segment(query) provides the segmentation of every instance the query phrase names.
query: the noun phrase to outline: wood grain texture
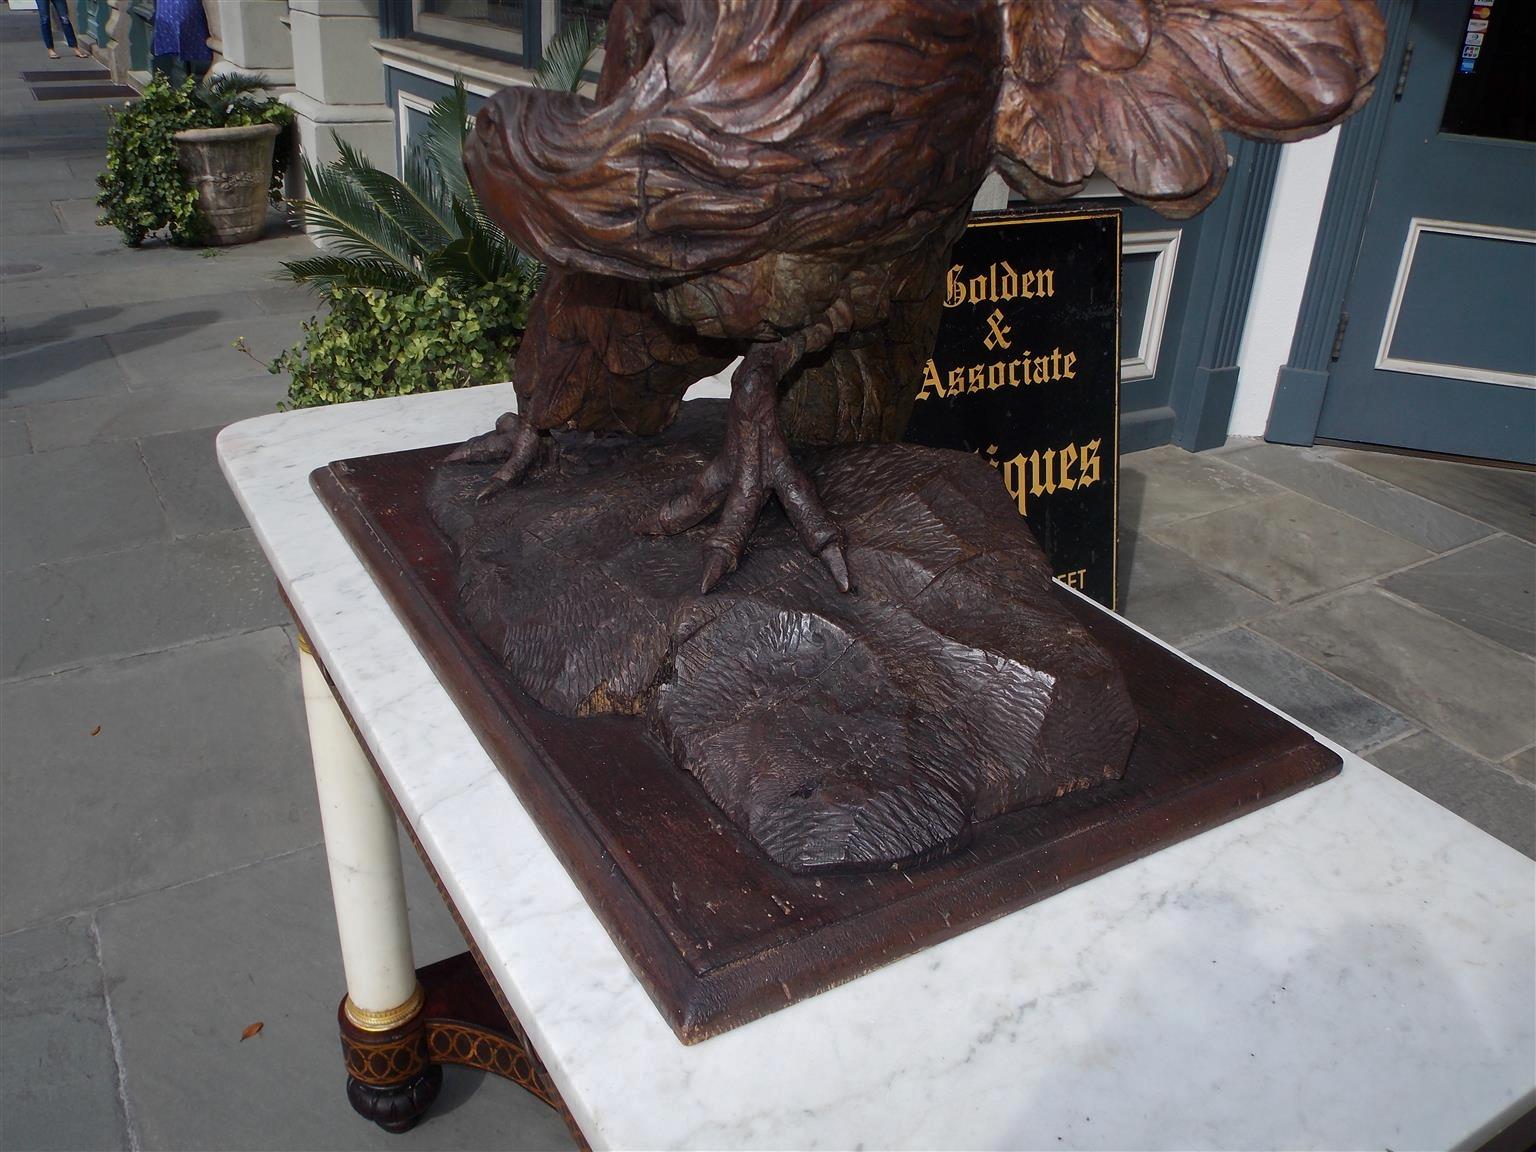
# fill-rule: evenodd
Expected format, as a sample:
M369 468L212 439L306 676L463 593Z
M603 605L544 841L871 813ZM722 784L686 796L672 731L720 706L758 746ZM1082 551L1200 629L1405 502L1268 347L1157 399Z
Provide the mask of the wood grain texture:
M841 524L857 595L838 592L803 548L782 510L767 512L739 569L704 596L695 577L703 531L662 537L635 531L655 505L721 448L725 411L720 401L697 401L663 436L594 438L566 433L552 464L491 502L477 501L490 466L441 467L428 492L428 504L458 557L457 584L465 620L522 691L564 716L637 715L734 823L779 865L800 872L897 867L932 859L967 843L977 822L1120 777L1137 728L1122 677L1101 647L1054 600L1049 563L985 461L967 453L892 443L812 451L803 457L831 512Z
M409 630L668 1022L684 1042L700 1041L1332 776L1339 759L1283 718L1209 677L1116 618L1056 586L1051 595L1121 667L1141 727L1122 779L1039 807L1020 809L983 824L970 844L944 860L898 874L796 876L774 865L715 808L696 778L681 770L637 716L564 717L543 708L519 691L459 614L455 556L425 512L426 493L445 448L339 462L314 473L314 485Z

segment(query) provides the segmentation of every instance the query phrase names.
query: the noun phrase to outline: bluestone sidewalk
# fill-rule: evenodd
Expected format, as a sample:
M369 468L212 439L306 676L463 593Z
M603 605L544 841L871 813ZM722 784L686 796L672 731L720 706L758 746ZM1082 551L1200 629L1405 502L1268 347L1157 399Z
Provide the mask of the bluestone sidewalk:
M0 509L0 1147L39 1148L569 1148L562 1123L514 1086L451 1068L442 1100L417 1131L391 1138L352 1115L345 1101L333 1013L343 988L288 624L270 575L214 463L213 436L219 425L272 409L284 385L229 346L239 336L266 359L296 339L311 297L273 278L279 261L309 248L291 232L209 256L155 245L133 252L92 223L105 126L100 102L35 102L19 70L83 66L44 59L33 13L0 14L0 388L4 422ZM1536 834L1533 578L1536 479L1525 473L1322 448L1304 451L1251 443L1200 456L1159 448L1124 461L1122 604L1131 617L1530 854ZM463 948L430 883L406 852L419 963Z
M274 277L281 260L313 249L279 222L268 239L213 255L150 244L135 252L95 225L94 182L105 148L103 101L35 101L20 70L78 71L89 61L45 59L34 13L0 13L0 386L4 434L0 492L0 1134L3 1148L387 1149L569 1147L563 1123L514 1086L466 1070L450 1069L442 1101L417 1132L393 1138L355 1116L347 1104L334 1012L343 987L289 626L272 577L215 463L214 434L225 423L273 410L286 385L230 346L238 336L268 360L297 338L313 296ZM408 858L419 962L431 962L464 947L420 866ZM265 1028L242 1043L241 1031L258 1020Z

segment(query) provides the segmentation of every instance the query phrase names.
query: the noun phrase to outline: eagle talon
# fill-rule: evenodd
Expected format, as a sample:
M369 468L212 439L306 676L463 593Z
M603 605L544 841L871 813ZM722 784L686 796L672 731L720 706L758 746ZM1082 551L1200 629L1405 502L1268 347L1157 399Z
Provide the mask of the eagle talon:
M831 575L840 590L845 593L852 592L852 587L845 553L840 541L834 540L826 545L817 555Z
M451 452L444 460L448 463L483 463L499 459L503 461L488 483L476 493L476 502L484 503L507 488L522 481L533 466L546 451L548 440L533 424L514 413L506 413L497 420L495 431L472 438Z
M700 592L706 595L713 590L723 578L736 568L736 558L725 548L712 543L705 546L706 554Z

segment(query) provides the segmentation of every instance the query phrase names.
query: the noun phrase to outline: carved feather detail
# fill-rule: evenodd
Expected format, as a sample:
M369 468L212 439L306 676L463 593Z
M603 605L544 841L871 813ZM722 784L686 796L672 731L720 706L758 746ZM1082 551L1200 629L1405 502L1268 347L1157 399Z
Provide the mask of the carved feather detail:
M1292 140L1320 133L1367 99L1385 44L1380 15L1369 0L1022 0L1002 0L1004 70L993 127L998 169L1018 189L1033 200L1052 200L1077 192L1092 173L1100 171L1130 196L1172 217L1193 215L1215 198L1226 171L1222 128L1263 139Z

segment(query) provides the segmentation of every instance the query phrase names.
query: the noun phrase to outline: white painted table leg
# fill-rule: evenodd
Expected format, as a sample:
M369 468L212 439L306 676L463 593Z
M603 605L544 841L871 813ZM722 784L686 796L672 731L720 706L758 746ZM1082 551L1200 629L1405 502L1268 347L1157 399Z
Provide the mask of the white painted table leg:
M421 1006L422 991L416 979L394 813L367 758L307 644L300 640L300 659L304 699L347 991L344 1012L351 1023L368 1032L388 1031L409 1019Z

